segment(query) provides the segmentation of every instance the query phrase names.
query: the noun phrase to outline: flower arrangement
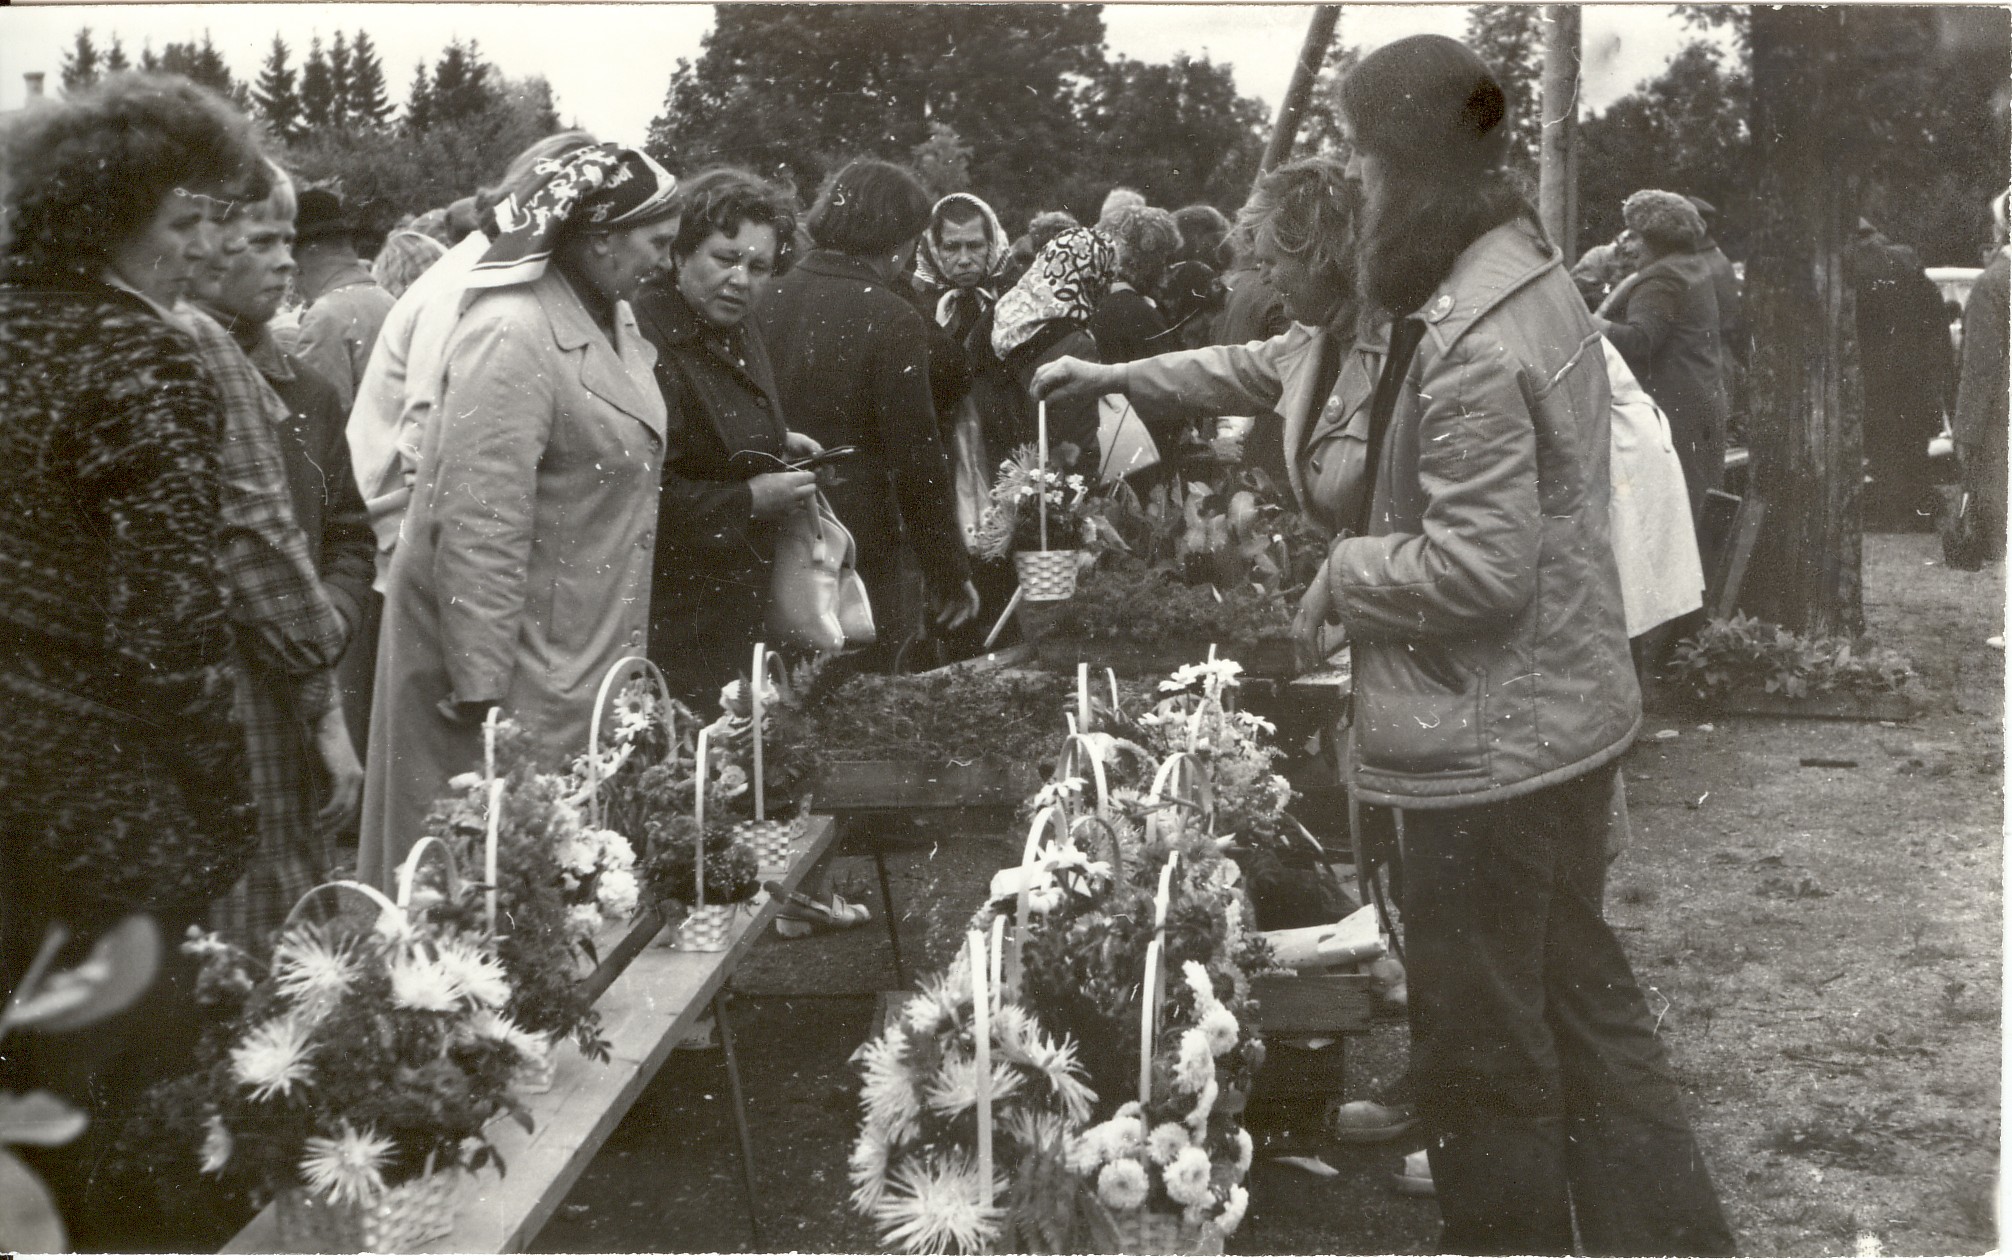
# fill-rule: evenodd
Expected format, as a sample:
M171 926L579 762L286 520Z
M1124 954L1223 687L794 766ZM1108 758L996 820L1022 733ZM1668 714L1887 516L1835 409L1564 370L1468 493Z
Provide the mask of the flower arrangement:
M1081 474L1064 474L1051 464L1043 465L1034 446L1021 446L1002 462L974 543L974 552L984 559L1001 559L1016 552L1040 550L1094 550L1121 543L1104 516L1105 499L1093 493ZM1044 499L1047 507L1047 540L1043 546L1039 509Z
M644 896L667 920L681 917L696 905L699 826L689 813L675 813L651 820L651 852L642 869ZM704 895L706 904L723 906L746 902L760 890L758 863L750 846L735 840L726 824L716 825L708 815L704 848Z
M850 1160L853 1207L876 1222L886 1247L912 1252L987 1251L1009 1236L1048 1242L1032 1250L1059 1250L1058 1239L1042 1227L1072 1209L1066 1178L1057 1177L1073 1136L1090 1115L1096 1099L1083 1080L1071 1038L1050 1036L1023 1007L1006 1001L989 1009L988 1035L993 1143L993 1207L982 1206L978 1150L978 1036L969 944L947 971L929 979L891 1025L854 1055L863 1075L861 1129ZM1035 1191L1059 1188L1065 1200L1058 1205Z
M593 937L608 921L632 918L642 893L631 845L619 831L589 828L579 809L577 785L570 777L537 770L524 732L506 718L498 725L497 770L505 783L497 835L497 895L500 930L494 947L513 988L506 1012L519 1026L551 1039L571 1037L589 1058L607 1058L599 1017L577 983L583 965L597 961ZM480 774L463 774L449 783L457 794L439 801L427 819L428 833L449 843L463 870L482 871L488 821L488 786ZM486 888L470 884L456 903L429 912L469 932L482 928Z
M584 750L570 768L576 796L591 790L598 779L602 824L627 840L633 853L647 842L644 827L647 804L639 789L643 776L681 751L674 732L696 730L698 723L691 711L677 701L659 696L643 676L632 678L613 697L607 722L608 741L599 755L598 776L587 762L593 754Z
M531 1120L512 1092L512 1077L538 1050L538 1039L510 1018L511 984L491 941L389 908L375 925L303 923L283 930L268 965L213 935L194 937L183 949L203 959L201 993L222 1016L205 1035L198 1059L207 1063L175 1097L202 1110L200 1160L204 1172L243 1179L268 1196L294 1185L334 1203L365 1207L395 1187L439 1171L502 1166L486 1129L498 1117L512 1115L529 1130Z

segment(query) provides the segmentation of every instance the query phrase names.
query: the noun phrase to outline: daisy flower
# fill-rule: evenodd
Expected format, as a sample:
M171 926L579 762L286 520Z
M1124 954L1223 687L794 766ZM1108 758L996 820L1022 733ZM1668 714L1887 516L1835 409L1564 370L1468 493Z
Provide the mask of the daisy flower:
M462 996L478 1007L496 1009L507 1004L511 996L511 987L502 965L477 943L465 937L443 939L436 948L438 962Z
M1147 1143L1148 1156L1154 1165L1163 1166L1170 1164L1186 1149L1191 1145L1187 1129L1178 1123L1167 1122L1155 1127L1148 1136Z
M439 1012L452 1012L464 995L458 983L455 972L433 955L420 949L408 949L397 952L388 967L394 1005L406 1009Z
M308 1019L317 1020L331 1009L351 990L358 975L354 957L349 951L332 944L324 933L308 925L288 930L276 944L270 974L279 992L300 1007Z
M313 1069L308 1057L311 1029L296 1013L290 1012L253 1029L231 1052L232 1069L239 1083L250 1091L253 1101L264 1101L275 1095L290 1095L292 1087L312 1082Z
M927 1155L905 1159L889 1178L888 1192L873 1211L886 1246L912 1252L977 1252L995 1239L1005 1214L1004 1207L981 1208L978 1203L978 1177L974 1157L958 1152L933 1152ZM1009 1187L995 1170L995 1203L1005 1197Z
M234 1140L219 1115L211 1114L206 1122L204 1139L201 1149L201 1172L214 1175L221 1172L230 1161L234 1148Z
M1210 1179L1212 1168L1206 1153L1198 1146L1188 1145L1181 1149L1174 1159L1163 1168L1162 1176L1168 1195L1176 1203L1185 1207L1198 1205L1207 1201L1210 1195Z
M1113 1211L1131 1211L1143 1205L1150 1190L1150 1183L1144 1167L1135 1159L1123 1158L1106 1165L1098 1174L1097 1191L1100 1201Z
M1226 1205L1215 1221L1217 1228L1225 1235L1233 1234L1240 1226L1246 1213L1249 1201L1249 1193L1246 1187L1239 1184L1230 1188Z
M312 1193L323 1196L335 1203L368 1204L384 1193L383 1166L394 1148L392 1140L378 1135L367 1127L360 1133L344 1120L341 1133L334 1138L315 1136L307 1137L299 1170L305 1187Z
M648 730L654 722L656 703L654 695L642 686L632 683L619 693L614 704L615 734L618 739L631 738Z

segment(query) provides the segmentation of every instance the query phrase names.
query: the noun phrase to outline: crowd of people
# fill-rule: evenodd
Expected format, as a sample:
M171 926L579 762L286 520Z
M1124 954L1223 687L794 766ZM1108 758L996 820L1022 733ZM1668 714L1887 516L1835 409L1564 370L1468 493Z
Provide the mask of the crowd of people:
M0 888L0 980L11 988L60 922L70 960L125 913L148 912L172 940L201 923L256 947L301 894L345 866L384 887L452 777L480 765L483 717L499 705L554 759L582 749L595 688L617 659L647 654L686 698L709 703L764 632L779 537L822 497L853 537L879 640L853 667L898 671L925 653L965 655L1014 590L1011 572L968 554L989 469L1035 436L1039 404L1061 468L1109 480L1105 402L1128 399L1163 460L1208 443L1214 416L1257 416L1243 447L1334 540L1294 627L1310 659L1344 636L1356 653L1350 790L1402 848L1417 1109L1453 1252L1568 1252L1715 1255L1734 1249L1640 993L1600 907L1618 764L1641 720L1630 638L1697 606L1698 566L1642 557L1716 485L1746 350L1736 276L1709 234L1710 206L1656 189L1628 198L1625 238L1566 269L1506 167L1506 98L1487 66L1455 40L1416 36L1366 57L1340 86L1349 161L1308 157L1266 173L1234 222L1210 205L1164 210L1119 187L1089 227L1060 210L1035 215L1017 239L975 192L932 197L910 169L866 158L838 169L813 201L739 168L671 173L645 153L569 130L532 144L490 188L415 218L371 251L334 193L297 187L230 104L181 78L127 74L22 115L6 134L5 259L0 265ZM194 1043L190 964L172 955L148 996L114 1024L9 1050L0 1074L69 1093L112 1118ZM96 1138L38 1157L87 1246L127 1241L109 1219L92 1233ZM2003 345L1996 383L1964 448L2005 458Z

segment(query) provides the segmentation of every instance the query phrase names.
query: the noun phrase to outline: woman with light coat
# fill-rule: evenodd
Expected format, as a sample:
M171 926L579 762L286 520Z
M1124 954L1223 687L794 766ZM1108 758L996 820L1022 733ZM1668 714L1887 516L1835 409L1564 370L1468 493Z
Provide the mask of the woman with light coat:
M654 353L638 331L626 299L667 262L676 227L673 178L639 151L595 144L543 165L489 211L491 245L466 282L474 293L445 348L444 388L421 445L416 485L388 584L368 757L359 872L385 888L453 775L481 767L483 717L495 706L523 726L547 761L564 762L585 748L594 691L612 663L644 649L666 415L652 372Z

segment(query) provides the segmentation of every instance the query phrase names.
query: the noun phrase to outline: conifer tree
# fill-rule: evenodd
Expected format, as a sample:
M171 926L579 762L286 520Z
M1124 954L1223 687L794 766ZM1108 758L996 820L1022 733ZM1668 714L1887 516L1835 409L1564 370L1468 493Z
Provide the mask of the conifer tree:
M64 53L60 73L62 88L66 94L78 92L91 87L99 78L102 66L101 54L92 39L89 27L82 27L77 31L71 51Z
M365 31L358 29L350 48L350 76L349 109L352 121L357 125L371 128L384 126L394 108L389 100L382 65L372 41Z
M318 36L311 39L310 51L302 69L300 90L302 123L310 130L322 130L330 127L333 121L334 101L331 68Z
M433 117L432 100L432 88L428 71L423 61L416 64L414 76L409 90L404 125L408 133L418 133L430 126Z
M103 60L103 69L105 73L118 73L130 69L130 62L119 38L115 33L109 48L105 53Z
M328 56L331 99L330 122L336 130L346 130L351 122L352 71L350 50L346 34L338 29L334 36Z
M275 32L272 45L255 85L253 99L257 111L275 136L282 140L292 140L301 133L302 105L297 86L297 73L289 61L290 50L282 38Z

